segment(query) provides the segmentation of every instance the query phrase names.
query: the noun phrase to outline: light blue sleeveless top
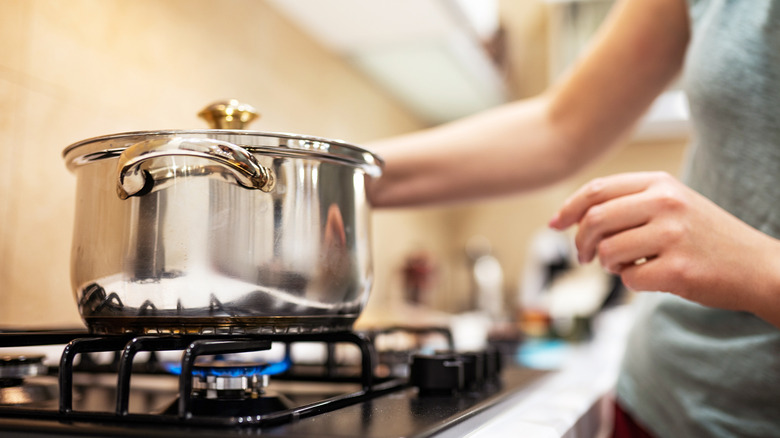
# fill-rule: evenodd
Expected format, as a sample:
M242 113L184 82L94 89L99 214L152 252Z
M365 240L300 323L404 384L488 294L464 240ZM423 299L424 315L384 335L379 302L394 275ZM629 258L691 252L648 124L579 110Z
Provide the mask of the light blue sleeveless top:
M708 308L664 293L643 293L638 297L639 315L630 336L617 391L621 404L658 437L780 437L780 330L751 314ZM683 76L683 86L689 98L695 134L684 178L689 185L750 225L774 237L780 237L780 0L689 0L693 31Z

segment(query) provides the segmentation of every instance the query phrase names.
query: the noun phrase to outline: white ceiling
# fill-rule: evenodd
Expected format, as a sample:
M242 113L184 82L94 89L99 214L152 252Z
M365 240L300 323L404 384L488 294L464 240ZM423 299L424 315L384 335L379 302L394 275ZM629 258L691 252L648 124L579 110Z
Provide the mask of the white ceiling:
M489 39L498 28L498 4L492 0L269 0L269 2L314 39L372 78L422 119L432 124L446 122L504 102L508 94L501 75L483 47L483 40Z

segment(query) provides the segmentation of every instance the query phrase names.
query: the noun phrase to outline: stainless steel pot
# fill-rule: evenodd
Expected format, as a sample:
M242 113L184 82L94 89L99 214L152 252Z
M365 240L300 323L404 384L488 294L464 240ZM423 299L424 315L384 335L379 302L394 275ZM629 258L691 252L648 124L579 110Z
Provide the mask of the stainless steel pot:
M243 333L335 331L349 329L366 303L372 279L369 216L364 179L381 175L381 159L365 150L340 141L297 135L228 129L123 133L85 140L71 145L63 153L68 168L77 175L76 215L71 262L72 285L82 318L94 333ZM200 113L216 128L235 128L257 116L251 107L232 101L215 104Z

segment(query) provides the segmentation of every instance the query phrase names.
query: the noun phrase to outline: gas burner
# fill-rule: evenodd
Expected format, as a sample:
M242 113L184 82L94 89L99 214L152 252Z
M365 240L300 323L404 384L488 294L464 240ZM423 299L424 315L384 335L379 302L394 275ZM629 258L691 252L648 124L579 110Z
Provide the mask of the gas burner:
M215 399L239 399L256 398L265 393L270 380L267 371L272 365L265 363L249 363L229 361L215 361L195 364L193 368L193 396L198 398Z
M56 398L56 385L44 385L24 382L26 378L46 374L47 368L43 363L44 355L29 356L21 355L6 355L0 357L0 406L9 405L28 405L50 401Z
M193 365L192 378L192 415L199 416L227 415L251 420L251 417L287 410L294 407L292 402L283 395L269 390L270 375L287 369L284 362L275 364L238 362L234 361L215 360L208 362L201 362ZM169 407L168 412L175 413L178 406L178 400Z
M26 377L41 375L46 373L47 368L43 363L44 355L38 355L28 356L22 355L6 355L0 357L0 388L21 385Z

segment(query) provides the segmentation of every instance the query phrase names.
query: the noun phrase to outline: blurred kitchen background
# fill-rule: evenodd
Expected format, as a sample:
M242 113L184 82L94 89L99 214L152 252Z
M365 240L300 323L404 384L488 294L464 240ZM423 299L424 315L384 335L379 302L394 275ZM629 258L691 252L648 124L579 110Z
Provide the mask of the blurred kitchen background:
M0 325L21 327L81 325L69 283L69 258L74 209L75 179L65 168L60 152L69 144L93 136L133 130L206 128L195 113L210 102L231 97L252 104L264 115L250 129L299 133L341 139L358 144L431 126L509 100L531 96L541 91L572 61L610 5L609 1L476 0L224 0L1 0L0 5ZM630 143L572 179L542 191L474 204L374 212L375 283L369 304L359 323L418 322L426 313L410 314L408 308L429 310L431 314L467 312L477 306L474 269L480 256L490 256L481 273L501 273L490 287L503 305L494 310L510 320L517 315L521 292L534 251L533 244L562 200L582 183L594 176L634 170L664 170L677 174L687 137L686 111L682 97L672 90L657 103Z

